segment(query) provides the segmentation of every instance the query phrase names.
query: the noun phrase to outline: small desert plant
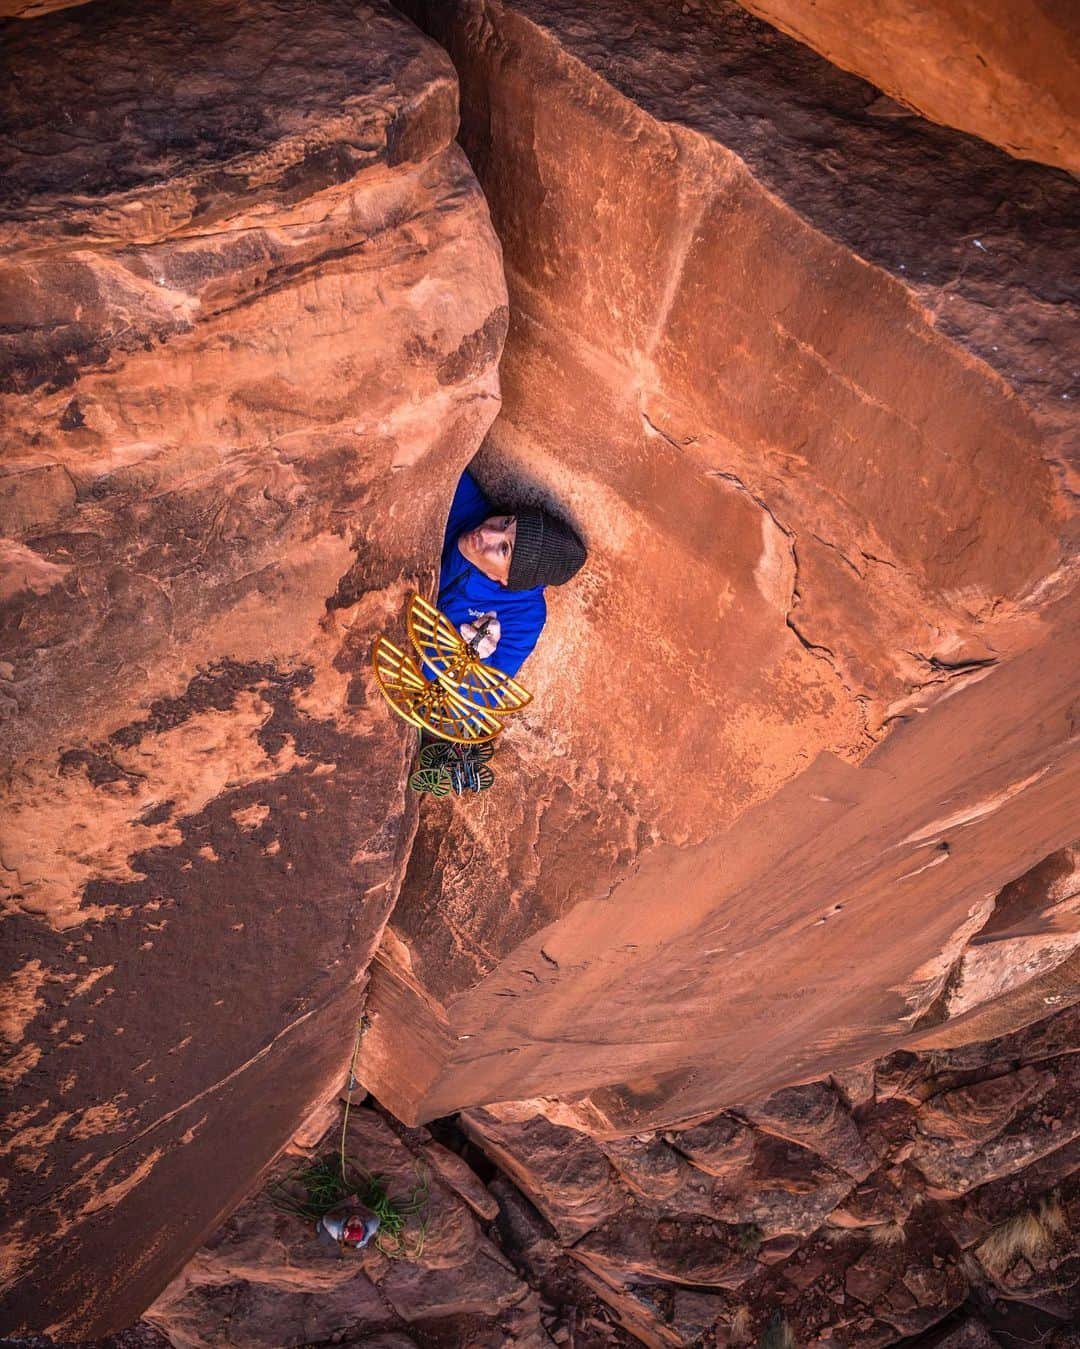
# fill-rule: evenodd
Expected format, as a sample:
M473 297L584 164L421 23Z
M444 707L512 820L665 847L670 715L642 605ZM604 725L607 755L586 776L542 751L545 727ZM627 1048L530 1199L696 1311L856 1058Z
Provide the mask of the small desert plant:
M758 1343L757 1349L797 1349L794 1333L785 1318L778 1312L773 1315Z
M729 1329L729 1338L732 1345L743 1345L748 1343L750 1339L752 1318L750 1307L744 1304L736 1308L732 1316Z
M764 1234L762 1228L756 1223L739 1224L735 1229L735 1242L741 1253L749 1255L756 1253L761 1246Z
M886 1248L898 1246L904 1244L907 1239L906 1232L900 1223L894 1221L873 1226L868 1229L868 1236L871 1243L877 1246Z
M992 1273L1001 1274L1008 1270L1017 1258L1035 1259L1048 1254L1053 1250L1057 1239L1068 1229L1064 1214L1057 1197L1052 1196L1042 1199L1037 1207L1016 1214L994 1227L976 1249L976 1255L983 1266Z
M355 1194L364 1206L380 1219L380 1228L374 1244L388 1257L415 1259L422 1253L426 1235L427 1220L425 1216L429 1194L426 1180L419 1174L407 1197L393 1197L388 1193L386 1177L365 1172L351 1161L342 1162L337 1155L328 1155L299 1167L269 1188L271 1201L278 1210L315 1223L349 1195ZM407 1239L406 1226L410 1217L419 1217L419 1222L411 1240Z

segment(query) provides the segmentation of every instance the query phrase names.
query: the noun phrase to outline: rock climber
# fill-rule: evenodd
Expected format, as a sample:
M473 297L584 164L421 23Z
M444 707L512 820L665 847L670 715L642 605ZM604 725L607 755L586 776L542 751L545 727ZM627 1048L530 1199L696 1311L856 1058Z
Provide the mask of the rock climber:
M380 1229L381 1219L360 1201L356 1195L351 1195L327 1211L316 1223L317 1238L325 1244L337 1246L339 1250L359 1250L367 1246Z
M527 506L502 510L495 509L467 469L460 479L449 514L442 553L438 605L485 662L513 677L535 646L546 620L545 586L563 584L575 575L587 558L586 549L571 527L542 509Z

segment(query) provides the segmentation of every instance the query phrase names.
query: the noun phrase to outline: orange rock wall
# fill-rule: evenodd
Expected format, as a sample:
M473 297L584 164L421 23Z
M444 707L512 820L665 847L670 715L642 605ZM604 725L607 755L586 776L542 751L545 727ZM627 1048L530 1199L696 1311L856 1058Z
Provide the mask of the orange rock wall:
M40 17L55 10L83 4L87 0L0 0L0 18L12 18L31 19Z
M6 1059L4 1328L92 1335L130 1323L239 1198L311 1107L339 1083L352 1050L363 972L393 901L415 823L403 796L409 734L373 697L367 674L372 635L398 617L409 588L430 584L448 495L498 407L497 362L507 319L500 255L480 190L456 145L456 82L446 55L383 4L255 7L201 2L147 14L141 3L94 5L9 28L7 51L21 73L4 91L6 205L0 222L4 444L0 470L5 771L2 833Z
M990 141L1014 155L1080 171L1080 13L1068 2L1019 7L1005 0L974 4L966 0L937 0L932 4L909 5L900 0L889 0L869 6L834 0L822 5L810 0L740 0L746 9L807 45L841 68L856 73L933 120Z
M416 10L453 56L462 82L463 141L484 187L504 249L513 318L502 367L504 402L481 461L490 477L564 504L590 540L589 568L550 602L550 628L522 676L539 698L505 739L496 789L483 803L427 807L372 992L386 1029L368 1039L365 1081L407 1119L520 1095L565 1097L610 1083L597 1127L676 1119L829 1067L831 1055L874 1052L911 1027L998 889L1069 840L1066 816L1023 796L1023 783L1076 774L1063 728L1072 682L1068 610L1046 608L1068 589L1070 448L1077 294L1063 222L1077 219L1078 188L1065 174L1026 164L916 118L881 119L873 91L737 9L465 0ZM1011 802L1017 813L955 841L947 823L984 802ZM416 1071L402 1073L402 1042L410 1044ZM1022 706L1046 709L1039 731Z
M6 1329L97 1334L131 1320L236 1203L311 1107L342 1082L369 958L382 936L361 1072L403 1119L537 1097L522 1109L613 1136L714 1111L915 1040L948 1045L1075 996L1075 928L1056 886L1071 864L1079 792L1075 746L1076 594L1071 589L1076 394L1076 182L931 125L734 7L492 0L412 7L448 47L463 82L467 162L454 144L456 75L447 57L383 5L90 4L4 31L20 79L4 83L1 464ZM590 567L551 602L551 624L523 680L538 695L496 757L496 789L483 800L402 805L412 739L374 697L366 670L370 638L431 582L447 500L499 407L478 471L494 495L557 503L589 540Z
M987 140L1014 154L1077 172L1080 160L1080 18L1068 1L1021 8L1007 0L989 0L975 5L966 0L939 0L914 6L891 0L869 6L849 0L830 0L826 5L809 0L740 0L745 9L804 43L831 62L866 79L893 98L933 120ZM30 18L86 0L0 0L0 17ZM685 7L687 15L709 6L710 0ZM902 106L881 111L884 116L903 115Z

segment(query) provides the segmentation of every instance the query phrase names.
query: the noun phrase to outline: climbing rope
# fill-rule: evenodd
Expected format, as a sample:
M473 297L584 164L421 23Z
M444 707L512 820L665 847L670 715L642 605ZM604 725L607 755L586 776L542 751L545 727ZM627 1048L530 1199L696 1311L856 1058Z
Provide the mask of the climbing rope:
M346 1159L346 1137L353 1092L359 1084L355 1074L355 1069L363 1037L370 1024L366 1014L362 1014L357 1024L357 1030L346 1087L346 1098L340 1142L340 1164L343 1183L349 1184Z

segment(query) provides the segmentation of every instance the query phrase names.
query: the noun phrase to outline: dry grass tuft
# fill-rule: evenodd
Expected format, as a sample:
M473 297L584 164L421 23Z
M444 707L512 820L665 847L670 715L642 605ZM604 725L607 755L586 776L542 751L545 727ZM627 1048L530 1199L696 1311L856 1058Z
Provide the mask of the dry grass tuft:
M1042 1199L1040 1206L1040 1218L1047 1230L1056 1238L1066 1235L1069 1229L1068 1222L1063 1208L1057 1196L1053 1195Z
M747 1344L750 1339L752 1317L749 1306L744 1304L735 1309L730 1325L730 1344L735 1345Z
M869 1240L874 1245L881 1247L895 1247L904 1244L907 1239L907 1235L902 1225L896 1221L873 1226L868 1229Z
M1067 1223L1060 1203L1056 1197L1043 1198L1038 1207L1016 1214L994 1227L976 1249L976 1254L983 1267L995 1274L1003 1274L1020 1257L1031 1260L1046 1256L1054 1249L1057 1239L1067 1231Z

